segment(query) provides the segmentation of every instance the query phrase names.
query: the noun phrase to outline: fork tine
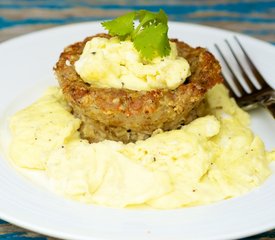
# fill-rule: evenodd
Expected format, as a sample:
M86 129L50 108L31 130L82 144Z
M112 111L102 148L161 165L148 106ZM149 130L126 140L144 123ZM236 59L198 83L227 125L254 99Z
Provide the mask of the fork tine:
M244 54L255 77L259 83L260 83L261 87L266 87L266 86L270 87L266 82L261 74L257 69L250 58L246 52L244 48L241 44L239 40L235 35L234 38L237 42Z
M229 91L230 96L235 98L239 98L238 97L233 90L229 84L225 76L224 75L223 73L222 75L223 79L224 79L223 83Z
M234 83L239 91L241 95L241 96L245 94L245 90L244 89L238 80L237 77L231 67L221 51L217 44L214 44L215 47L219 53L223 60L227 66L229 70L232 75L232 76Z
M229 40L225 40L225 41L229 48L237 63L241 71L241 73L244 79L248 85L251 91L253 92L257 90L256 88L249 78L244 69L238 58L235 53L228 41Z

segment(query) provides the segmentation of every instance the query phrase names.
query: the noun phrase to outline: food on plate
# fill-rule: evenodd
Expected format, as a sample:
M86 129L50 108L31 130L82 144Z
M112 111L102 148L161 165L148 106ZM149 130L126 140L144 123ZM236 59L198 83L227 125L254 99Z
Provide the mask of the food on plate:
M38 169L45 169L48 158L54 148L63 144L65 139L69 139L72 135L72 132L77 132L80 125L80 120L74 117L71 113L71 109L65 101L64 98L60 92L56 91L56 88L50 88L43 97L43 101L39 101L29 106L26 110L20 111L11 119L10 124L13 137L11 147L10 146L11 157L19 167ZM47 144L40 144L43 142L47 142ZM19 122L18 119L22 119Z
M71 113L69 106L66 102L61 90L56 87L51 88L36 102L25 109L18 112L12 117L10 125L12 133L11 158L16 165L23 168L44 170L48 179L57 192L69 198L86 203L115 207L148 207L160 209L168 209L206 204L216 201L238 196L260 185L271 173L269 166L271 160L275 160L275 152L271 153L265 151L264 144L249 128L249 116L237 106L234 100L229 98L226 90L223 85L218 85L207 93L206 100L206 116L198 118L180 129L168 131L157 131L148 139L126 144L121 142L106 140L96 143L90 143L86 140L81 138L78 128L82 122Z
M206 204L240 195L247 192L263 183L271 173L269 165L275 158L275 152L267 152L263 143L249 128L249 115L238 107L234 100L230 98L226 89L221 83L220 65L213 55L203 48L193 48L181 41L167 38L167 18L163 11L156 13L140 10L103 23L109 34L98 34L66 47L54 68L60 87L50 87L41 98L26 108L18 112L11 118L10 125L11 133L10 156L14 164L23 169L35 170L46 175L49 184L59 193L69 198L86 203L114 207L147 207L159 209L168 209ZM140 24L135 28L133 21L137 18Z
M213 55L203 48L193 48L181 41L174 39L168 40L169 55L163 56L157 56L151 60L145 59L135 47L135 42L128 38L122 41L116 36L112 36L105 34L99 34L66 47L62 53L55 67L55 72L66 99L72 108L74 113L82 122L80 130L82 137L92 142L97 142L106 139L126 142L132 142L150 137L155 130L160 129L165 131L175 129L194 120L201 113L199 107L203 100L206 92L222 80L220 73L220 65ZM151 40L157 41L157 36Z

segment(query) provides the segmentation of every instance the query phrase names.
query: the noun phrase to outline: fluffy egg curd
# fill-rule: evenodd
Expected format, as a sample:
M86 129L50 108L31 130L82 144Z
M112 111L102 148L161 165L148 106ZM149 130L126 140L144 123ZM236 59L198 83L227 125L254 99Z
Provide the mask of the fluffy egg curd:
M206 204L213 202L238 196L247 192L263 183L271 173L269 166L270 162L275 159L275 152L266 152L263 142L253 134L249 127L249 115L239 108L233 99L229 98L226 90L223 85L218 85L207 93L207 116L199 118L179 129L166 132L158 131L151 137L145 140L127 144L108 140L91 144L85 140L81 139L78 130L81 122L72 115L60 89L56 87L49 88L44 96L30 106L16 113L11 119L10 126L12 137L10 148L10 157L18 167L36 170L44 170L50 184L54 186L55 190L66 197L86 203L115 207L147 207L161 209L168 209Z
M116 36L109 39L101 37L95 37L86 43L83 52L78 61L75 62L75 69L82 79L93 86L103 88L124 88L132 90L150 90L163 88L172 90L177 88L191 74L189 64L185 58L178 56L177 48L175 43L170 42L171 51L169 56L163 57L156 57L150 62L145 63L131 41L120 41Z

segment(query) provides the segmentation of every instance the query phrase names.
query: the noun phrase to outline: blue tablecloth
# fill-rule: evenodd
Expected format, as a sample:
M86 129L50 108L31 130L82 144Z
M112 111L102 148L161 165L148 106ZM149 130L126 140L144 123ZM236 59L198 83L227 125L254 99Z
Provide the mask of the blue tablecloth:
M168 14L169 20L186 22L190 22L217 27L244 33L269 42L275 44L275 0L253 0L249 1L213 0L168 0L156 0L152 1L140 0L117 0L119 1L103 0L99 1L91 0L0 0L0 42L30 32L40 29L49 28L58 25L86 21L100 20L115 17L127 11L142 9L147 9L153 11L158 11L161 7ZM0 219L0 240L7 239L11 240L16 239L21 239L44 240L50 238L19 228ZM252 237L247 239L275 239L275 230Z

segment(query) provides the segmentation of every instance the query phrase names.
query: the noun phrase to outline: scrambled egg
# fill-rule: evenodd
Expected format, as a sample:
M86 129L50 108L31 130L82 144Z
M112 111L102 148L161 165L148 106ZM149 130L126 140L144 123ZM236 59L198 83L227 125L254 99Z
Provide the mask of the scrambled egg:
M75 67L76 71L84 81L96 87L107 88L124 88L134 90L148 90L164 88L169 89L175 89L191 74L189 65L186 59L178 56L177 48L175 43L170 42L171 52L169 56L162 58L159 57L154 59L149 63L144 63L141 58L138 52L131 41L121 41L116 37L111 38L111 39L96 37L86 43L82 54L77 62L75 62Z
M10 125L13 138L10 151L11 157L17 166L34 169L45 169L49 156L53 150L63 144L66 140L72 136L72 133L76 132L80 125L80 120L75 118L70 112L70 110L63 97L61 90L60 91L55 88L49 88L42 98L27 108L18 112L15 116L11 118Z
M244 193L261 184L270 174L269 163L275 159L275 152L266 152L263 142L247 127L249 123L249 115L237 107L233 99L229 98L224 87L220 84L207 94L208 115L197 119L181 129L167 132L157 132L149 139L128 144L106 140L99 143L90 144L85 140L80 139L77 129L81 124L70 112L70 108L66 105L59 88L50 88L42 98L29 107L15 114L11 120L12 142L10 148L11 157L15 164L24 168L45 170L48 178L57 191L69 198L83 202L115 207L137 207L144 206L161 209L167 209L205 204L237 196Z

